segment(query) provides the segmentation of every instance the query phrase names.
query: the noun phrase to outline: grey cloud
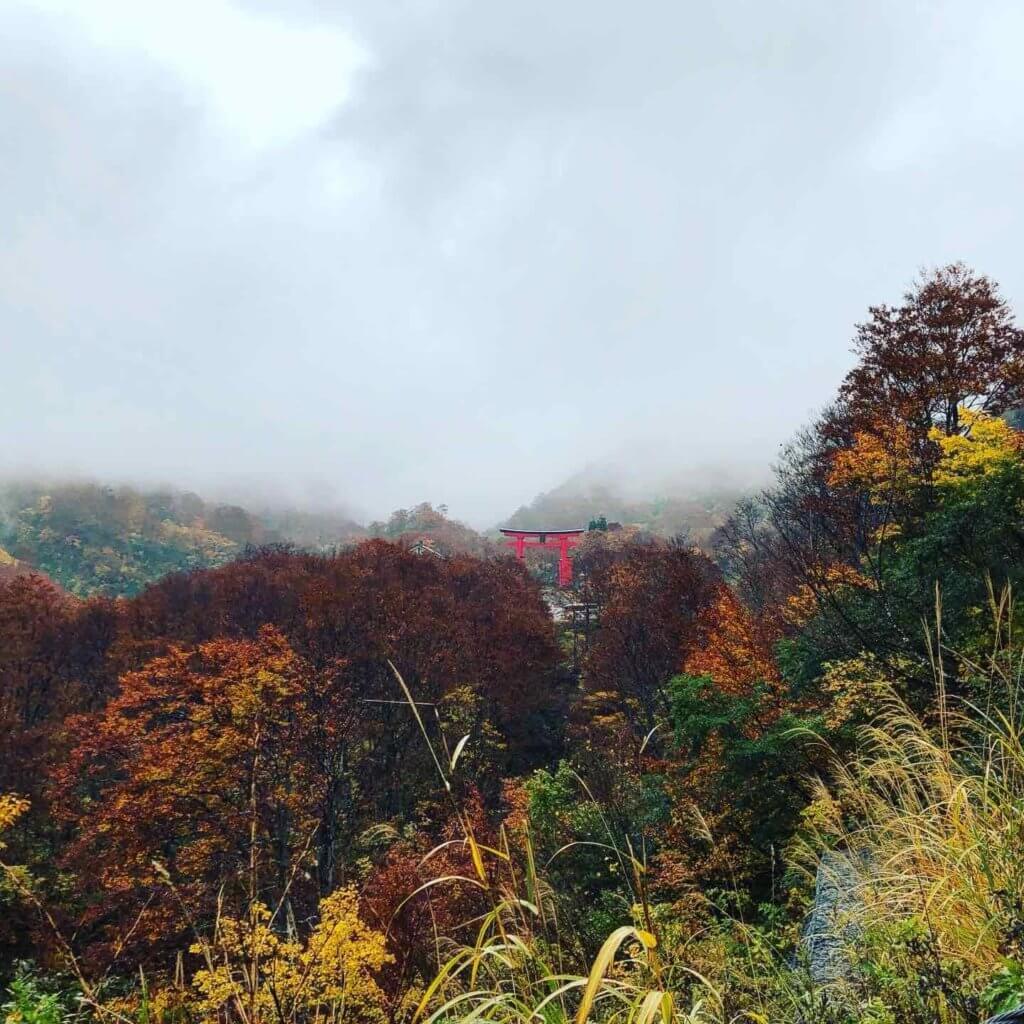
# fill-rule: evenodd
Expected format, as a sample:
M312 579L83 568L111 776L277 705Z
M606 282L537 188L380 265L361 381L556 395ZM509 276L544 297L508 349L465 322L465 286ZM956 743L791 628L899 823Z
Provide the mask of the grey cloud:
M5 27L0 127L7 142L1 176L0 313L5 384L0 429L11 442L0 464L172 480L200 489L248 485L301 495L317 482L368 515L429 498L478 523L488 523L585 465L603 462L655 480L707 464L756 467L829 395L847 365L850 329L869 303L894 298L922 265L962 257L1000 280L1011 300L1023 296L1018 185L1024 148L1024 70L1015 56L1024 25L1014 3L583 3L328 3L263 0L245 6L252 15L352 33L369 59L320 128L250 153L236 152L211 129L206 98L140 53L96 49L60 18L21 8Z

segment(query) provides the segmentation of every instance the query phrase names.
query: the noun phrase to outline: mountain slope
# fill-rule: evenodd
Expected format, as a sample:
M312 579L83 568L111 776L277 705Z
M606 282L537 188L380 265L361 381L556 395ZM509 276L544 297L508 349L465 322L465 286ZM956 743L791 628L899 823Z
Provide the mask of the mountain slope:
M442 505L435 508L430 502L423 502L409 509L400 509L393 512L387 521L371 522L368 528L371 536L389 540L407 547L421 542L439 554L447 556L466 554L483 557L494 552L495 547L487 538L462 522L448 518L447 507Z
M115 489L94 484L59 484L17 483L0 487L0 545L18 562L43 571L71 593L80 596L101 592L112 596L136 593L149 583L170 572L215 565L229 560L251 543L264 543L276 538L244 510L234 506L210 506L194 495L165 492L141 492L125 487Z
M589 473L583 473L571 478L553 490L540 494L528 505L520 507L501 525L515 529L561 529L586 528L591 520L604 516L609 521L635 525L660 536L688 535L696 544L706 543L715 529L725 521L738 501L748 493L747 488L724 476L717 480L707 477L689 482L683 481L664 483L644 494L641 488L630 488L631 494L615 483Z
M28 574L34 571L31 567L11 556L4 548L0 547L0 585L16 577Z

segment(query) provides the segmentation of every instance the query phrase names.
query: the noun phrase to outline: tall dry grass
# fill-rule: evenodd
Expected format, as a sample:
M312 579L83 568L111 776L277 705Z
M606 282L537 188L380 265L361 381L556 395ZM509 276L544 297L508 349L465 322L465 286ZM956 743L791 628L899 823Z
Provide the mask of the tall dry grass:
M823 849L845 857L857 880L849 915L851 965L875 956L875 973L916 972L919 989L928 984L936 1020L980 1019L980 1011L1001 1009L1024 996L1021 960L1024 944L1024 651L1016 632L1017 616L1011 592L990 596L991 627L988 648L967 653L946 648L939 600L929 638L935 681L934 710L925 716L913 713L891 690L883 700L871 724L862 729L856 755L836 762L831 779L814 783L814 798L807 816L812 827L792 854L805 864L816 865ZM949 694L948 669L955 665L959 693Z
M935 698L929 713L917 714L891 689L880 701L853 754L835 758L829 777L809 782L813 797L802 833L788 854L812 879L824 857L847 860L856 879L837 930L847 975L820 985L778 933L725 919L683 938L666 939L644 889L644 867L627 851L617 851L633 869L634 922L611 933L588 970L567 970L558 961L558 940L539 923L550 921L554 903L540 878L531 879L532 900L519 892L503 891L478 929L475 942L456 948L422 998L414 1018L427 1024L490 1021L512 1024L602 1021L611 1024L714 1024L796 1022L969 1024L1024 998L1021 956L1024 945L1024 647L1017 641L1013 597L991 595L990 645L970 653L946 648L939 602L929 633L935 676ZM951 696L947 675L955 665L958 693Z

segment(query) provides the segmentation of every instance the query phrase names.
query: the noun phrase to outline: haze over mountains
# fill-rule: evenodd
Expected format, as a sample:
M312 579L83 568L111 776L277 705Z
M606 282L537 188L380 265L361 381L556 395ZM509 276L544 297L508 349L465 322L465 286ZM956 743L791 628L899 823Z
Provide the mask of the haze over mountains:
M148 488L80 480L27 479L0 481L0 575L40 571L77 597L100 592L111 596L132 595L166 574L219 565L243 555L248 548L284 543L313 551L343 547L372 536L404 544L423 538L439 552L483 555L497 551L497 523L481 532L464 523L444 505L421 502L364 525L339 506L302 506L256 494L249 503L214 501L174 487ZM753 477L708 470L654 480L625 474L608 463L583 470L514 511L501 525L528 529L581 528L597 517L638 526L660 536L688 535L697 544L705 543L741 497L753 489Z
M316 549L342 544L366 533L345 515L316 512L249 510L238 505L207 502L193 493L167 488L147 491L92 482L22 481L0 484L0 563L6 575L33 569L44 573L77 597L100 592L111 596L132 595L166 574L220 565L242 554L248 547L285 542Z
M273 480L299 504L311 478L335 478L362 520L433 493L480 529L628 437L659 446L681 436L718 458L771 453L821 403L850 364L850 327L870 302L895 301L918 267L963 258L990 271L1019 303L1024 283L1017 245L1023 214L998 198L1018 190L1024 73L1018 50L1019 4L683 5L661 1L627 13L617 4L408 4L195 0L175 4L17 0L0 5L0 41L7 75L1 276L5 374L0 471L79 473L151 486L164 479L212 498L221 479ZM921 15L934 6L944 10L939 24Z
M706 542L712 532L724 520L740 498L758 490L767 479L767 469L741 468L737 466L704 466L657 472L640 457L628 461L610 460L589 466L550 490L537 495L529 504L519 507L502 525L523 529L568 528L586 526L590 519L603 515L610 521L636 525L658 535L668 537L684 534L697 543Z

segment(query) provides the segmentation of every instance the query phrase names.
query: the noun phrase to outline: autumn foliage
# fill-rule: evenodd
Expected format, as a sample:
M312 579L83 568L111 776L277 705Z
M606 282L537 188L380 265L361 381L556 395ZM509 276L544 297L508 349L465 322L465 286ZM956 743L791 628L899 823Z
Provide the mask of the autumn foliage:
M666 683L681 667L699 640L705 606L713 599L717 574L709 559L694 548L681 542L667 542L649 538L627 539L623 544L614 536L593 539L582 554L586 596L595 605L601 626L587 655L584 675L587 692L610 695L630 711L632 717L646 732L668 710Z
M130 601L72 601L37 577L20 577L0 588L3 673L4 787L29 796L53 852L47 863L81 879L75 897L59 909L93 962L167 956L183 942L191 920L209 920L216 907L241 915L254 898L271 907L284 898L292 921L309 920L321 899L366 871L359 839L368 829L391 821L437 834L430 822L441 812L428 754L387 662L392 661L413 687L436 737L473 734L464 756L482 791L497 800L504 774L526 770L560 742L560 709L566 700L552 624L535 585L515 562L420 557L378 540L332 557L270 549L216 570L169 578Z
M687 656L681 667L686 674L710 677L722 691L738 695L748 695L756 683L781 684L780 674L774 657L773 644L776 638L773 629L741 604L733 592L726 585L718 585L713 598L701 612L699 630L700 642Z

